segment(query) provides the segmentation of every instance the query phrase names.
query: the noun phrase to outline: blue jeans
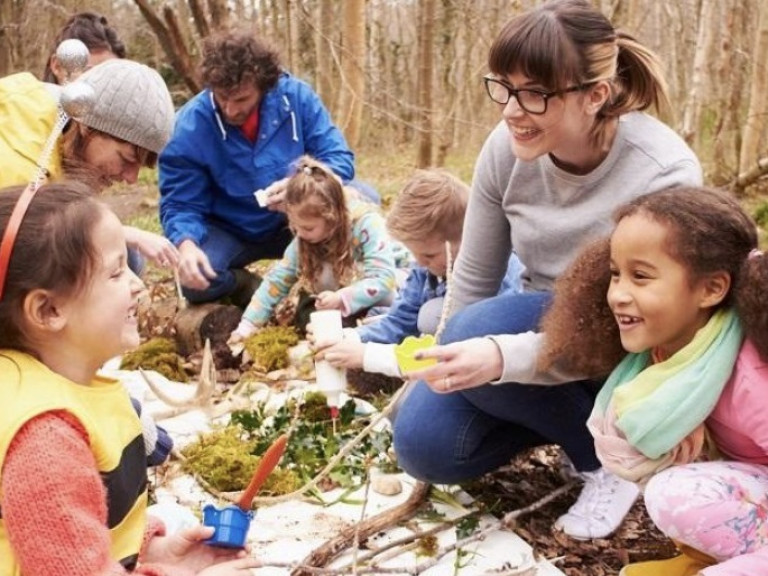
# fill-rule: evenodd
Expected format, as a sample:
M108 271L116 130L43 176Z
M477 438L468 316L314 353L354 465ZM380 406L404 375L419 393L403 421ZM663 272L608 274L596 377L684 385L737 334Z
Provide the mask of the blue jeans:
M210 281L209 287L204 290L198 290L183 288L183 294L192 303L196 304L218 300L231 294L235 289L236 282L232 269L243 268L247 265L262 259L276 259L281 257L293 237L290 231L287 227L278 231L273 238L268 241L258 243L243 241L231 233L209 223L207 238L200 247L208 258L212 267L216 273L216 277Z
M478 477L508 463L519 452L530 447L546 444L559 444L579 471L591 471L601 466L595 455L593 439L585 424L592 408L599 384L587 381L552 386L512 384L488 385L449 394L436 394L423 382L416 383L398 411L394 424L394 446L400 467L413 476L432 483L457 483ZM548 292L504 294L473 304L456 314L447 325L442 339L443 343L460 341L475 337L497 334L514 334L536 329L541 316L552 298Z

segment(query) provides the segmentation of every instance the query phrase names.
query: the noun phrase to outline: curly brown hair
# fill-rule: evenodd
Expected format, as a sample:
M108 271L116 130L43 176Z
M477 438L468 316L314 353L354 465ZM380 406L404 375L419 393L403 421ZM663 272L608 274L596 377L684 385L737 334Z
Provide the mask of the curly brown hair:
M299 276L304 287L312 293L317 291L316 283L320 278L324 262L331 264L335 280L343 287L350 282L354 273L354 260L352 250L350 223L350 216L346 203L344 188L341 181L328 167L308 156L303 156L296 162L296 172L288 182L285 196L286 212L290 218L291 214L296 214L302 217L321 218L328 224L331 231L330 237L326 241L316 244L303 242L297 237L299 260Z
M210 36L205 40L202 53L201 74L204 83L211 88L226 90L237 88L245 82L253 82L261 93L267 92L276 85L281 71L278 53L251 33L242 31L235 31Z
M724 299L713 309L730 306L735 307L747 336L753 343L764 361L768 361L768 281L768 256L754 250L758 242L756 225L734 198L727 193L711 189L691 187L670 189L642 196L616 210L614 222L639 213L668 227L667 253L688 269L692 280L717 272L726 272L731 278L730 288ZM617 324L607 303L606 294L611 280L610 267L610 241L605 239L586 247L555 284L553 303L539 326L545 335L545 343L539 359L539 367L544 370L557 363L586 375L595 376L609 373L625 353L621 346Z

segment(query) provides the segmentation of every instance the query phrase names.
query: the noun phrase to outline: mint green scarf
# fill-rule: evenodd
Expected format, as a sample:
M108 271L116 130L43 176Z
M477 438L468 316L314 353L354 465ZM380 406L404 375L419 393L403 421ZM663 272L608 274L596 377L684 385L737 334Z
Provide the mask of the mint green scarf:
M742 328L737 316L732 310L719 310L696 334L691 342L665 361L649 366L649 352L628 354L611 374L597 396L593 414L601 419L610 405L615 410L616 426L624 435L628 443L648 458L657 459L674 448L702 423L714 408L719 397L732 372L743 338Z

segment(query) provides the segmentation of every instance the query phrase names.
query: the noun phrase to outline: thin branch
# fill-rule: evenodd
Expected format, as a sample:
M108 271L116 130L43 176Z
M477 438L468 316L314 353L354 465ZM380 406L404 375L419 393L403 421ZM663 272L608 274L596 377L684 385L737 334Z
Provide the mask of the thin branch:
M749 170L738 175L736 179L732 182L731 187L737 195L745 189L759 180L764 175L768 174L768 157L763 157L757 161L754 167Z
M392 526L396 522L412 517L421 506L429 493L430 485L423 482L417 482L409 498L400 505L376 515L353 526L343 529L338 536L326 542L314 550L303 560L298 568L292 572L292 576L306 576L311 573L305 568L316 566L323 566L340 554L345 549L357 538L364 539L381 530ZM364 571L353 568L358 575Z

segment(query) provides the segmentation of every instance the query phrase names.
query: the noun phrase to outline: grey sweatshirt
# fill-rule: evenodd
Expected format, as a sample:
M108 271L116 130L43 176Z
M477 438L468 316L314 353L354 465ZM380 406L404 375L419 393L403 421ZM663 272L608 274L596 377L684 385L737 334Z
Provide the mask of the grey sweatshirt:
M613 227L612 214L615 208L641 195L679 185L702 185L702 171L695 154L673 130L649 114L634 112L621 116L610 153L599 166L587 175L575 175L558 168L547 154L531 162L518 161L513 154L506 125L500 122L485 142L476 165L460 251L453 276L452 314L470 304L496 295L504 275L511 250L515 250L526 267L523 280L526 291L551 290L555 280L575 258L581 248L589 241L609 235ZM536 372L536 358L542 339L540 334L529 332L516 335L491 335L501 350L505 366L499 382L555 383L573 380L574 376L554 370L546 374Z

